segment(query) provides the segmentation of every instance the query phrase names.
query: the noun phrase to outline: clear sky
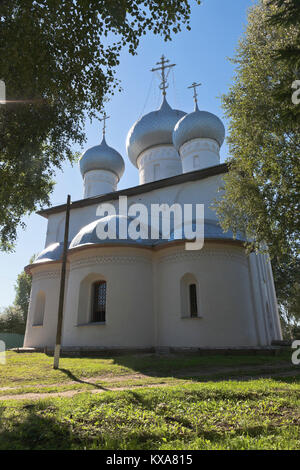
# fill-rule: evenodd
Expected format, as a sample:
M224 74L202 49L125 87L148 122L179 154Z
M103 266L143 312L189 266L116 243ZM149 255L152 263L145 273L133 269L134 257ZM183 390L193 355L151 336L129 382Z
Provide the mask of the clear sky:
M239 39L245 30L248 8L255 2L251 0L203 0L201 6L194 6L192 2L191 32L184 31L174 36L173 41L165 43L162 38L149 34L142 39L136 56L132 57L124 50L116 75L121 81L123 92L115 95L106 106L106 113L111 116L107 123L107 143L120 152L125 160L125 172L117 189L138 185L138 171L130 162L126 154L125 142L128 131L132 125L140 116L157 108L161 100L158 88L159 79L155 76L152 81L151 69L163 54L176 65L169 77L168 100L171 106L188 112L193 110L192 90L186 89L194 80L203 84L199 91L199 108L217 114L225 122L221 106L220 96L227 91L232 82L234 67L227 59L233 56ZM17 276L28 262L32 254L40 252L44 248L47 220L35 214L24 219L27 225L27 229L18 231L18 240L14 254L0 254L0 308L7 306L13 302L15 294L14 285ZM51 205L64 204L69 193L73 201L81 199L83 192L82 179L77 165L64 164L62 172L57 172L55 189L51 197ZM101 129L98 121L87 121L86 126L87 147L100 143ZM227 154L226 143L221 150L221 161L225 161Z

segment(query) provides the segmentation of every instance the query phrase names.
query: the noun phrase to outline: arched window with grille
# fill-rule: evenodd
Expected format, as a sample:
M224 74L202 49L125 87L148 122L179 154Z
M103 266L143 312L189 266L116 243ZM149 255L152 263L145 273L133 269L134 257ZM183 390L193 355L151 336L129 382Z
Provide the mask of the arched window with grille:
M100 322L102 323L106 321L106 295L107 285L106 281L102 280L101 281L97 281L93 283L92 288L92 309L91 322Z

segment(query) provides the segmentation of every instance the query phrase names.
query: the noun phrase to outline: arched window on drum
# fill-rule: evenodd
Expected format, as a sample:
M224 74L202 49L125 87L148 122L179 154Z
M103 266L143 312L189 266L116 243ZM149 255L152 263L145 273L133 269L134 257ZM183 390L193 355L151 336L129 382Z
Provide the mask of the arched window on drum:
M199 286L197 279L194 275L190 273L186 273L181 279L180 285L181 295L181 314L182 318L197 318L202 317L202 313L200 305Z

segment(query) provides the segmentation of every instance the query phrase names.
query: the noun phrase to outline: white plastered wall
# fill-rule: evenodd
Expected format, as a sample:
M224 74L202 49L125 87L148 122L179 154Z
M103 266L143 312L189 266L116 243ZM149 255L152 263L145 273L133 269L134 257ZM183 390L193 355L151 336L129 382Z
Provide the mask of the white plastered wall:
M164 145L160 146L156 146L146 150L140 154L137 160L137 165L139 169L139 183L143 184L177 175L182 173L182 164L178 153L172 145Z
M104 170L90 170L84 174L84 193L83 197L87 198L101 195L116 191L118 182L118 177L112 172Z
M32 269L32 285L29 309L26 328L26 332L24 340L24 347L53 347L55 343L57 324L58 306L58 302L60 283L60 279L61 265L58 263L49 263L51 264L36 267ZM35 326L36 320L35 316L38 299L38 294L42 291L45 295L45 306L42 325Z
M275 293L272 289L272 278L268 273L268 261L264 256L252 254L247 258L243 247L229 243L206 242L204 248L198 252L185 251L184 245L169 246L157 251L142 248L124 247L98 247L70 252L66 290L62 345L68 347L86 347L131 349L158 347L190 348L221 347L253 347L270 345L272 340L281 338ZM46 265L34 268L32 296L24 345L30 347L53 347L55 341L59 285L59 267L55 262L50 270ZM91 302L91 285L98 280L107 280L106 324L90 324ZM182 310L181 279L191 275L197 284L198 318L189 318ZM46 299L44 322L42 326L34 326L35 304L39 290L45 291ZM89 287L83 292L81 287L85 281Z
M153 342L154 328L152 310L152 271L151 252L147 250L128 247L118 247L112 248L105 247L101 248L84 250L70 255L70 271L63 332L63 346L95 347L100 348L152 348ZM91 288L83 300L79 304L80 287L82 282L88 278L90 285L97 280L103 280L107 281L106 312L106 324L90 324L91 302Z
M164 347L192 348L199 347L233 347L258 346L258 341L253 310L248 264L243 248L227 244L207 243L200 252L190 252L178 247L170 248L159 253L156 258L159 289L157 307L157 313L158 323L156 340L158 345ZM198 281L198 318L182 318L181 305L180 280L187 274L192 274ZM172 291L172 296L165 294Z
M259 344L271 344L273 340L282 340L282 333L279 318L277 301L271 265L267 255L251 253L248 259L251 284L251 289L253 300L253 310L255 318Z
M181 146L180 150L180 154L182 162L183 173L194 171L216 165L220 164L220 154L219 156L220 147L215 140L211 139L198 138L187 142Z

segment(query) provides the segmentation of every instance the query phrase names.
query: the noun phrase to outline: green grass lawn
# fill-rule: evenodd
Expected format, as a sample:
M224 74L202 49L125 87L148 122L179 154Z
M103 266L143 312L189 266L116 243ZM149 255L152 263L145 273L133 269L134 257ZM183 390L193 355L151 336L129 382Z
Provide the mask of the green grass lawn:
M20 354L9 352L6 365L0 365L0 449L174 449L178 450L207 449L300 449L300 382L299 367L291 366L289 352L278 357L266 356L222 356L170 355L166 356L144 355L119 356L107 358L62 358L59 371L52 370L53 358L42 354ZM61 396L57 397L51 396L51 392L73 391L79 392L71 397ZM43 393L42 399L29 399L32 392ZM19 396L23 399L6 399L7 395Z

